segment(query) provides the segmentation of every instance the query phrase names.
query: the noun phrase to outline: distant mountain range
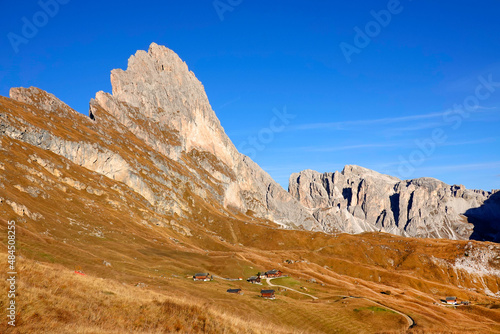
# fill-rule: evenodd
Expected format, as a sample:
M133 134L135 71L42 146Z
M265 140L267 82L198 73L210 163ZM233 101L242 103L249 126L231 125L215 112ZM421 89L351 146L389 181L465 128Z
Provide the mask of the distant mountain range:
M345 166L342 172L328 173L323 174L310 170L291 175L290 180L289 192L306 207L325 230L337 230L349 233L359 233L369 231L380 231L409 237L488 240L500 241L500 192L496 191L469 190L462 186L451 186L432 178L422 178L403 181L397 178L379 173L359 166Z
M381 231L404 236L458 239L500 240L498 224L500 216L499 193L469 190L461 186L449 186L437 180L426 178L404 181L356 166L346 166L342 172L322 174L308 170L291 175L288 193L251 159L239 153L225 132L210 105L202 84L173 51L153 43L147 51L139 51L129 59L127 70L113 70L111 74L112 94L98 92L90 102L90 118L78 113L51 94L37 88L12 88L10 94L11 98L0 98L0 135L51 152L104 177L119 181L143 199L144 203L160 215L165 214L185 218L203 208L232 216L236 215L273 222L286 229L304 229L313 231L359 233L367 231ZM24 204L10 201L11 206L17 208ZM34 152L31 159L41 161Z
M98 92L90 102L90 117L77 112L51 94L37 88L12 88L10 98L0 97L0 231L5 245L14 243L14 250L3 246L0 258L16 265L18 321L13 331L27 333L66 332L293 333L471 332L498 333L500 286L500 244L449 239L498 240L499 192L474 191L427 178L404 181L357 166L346 166L342 172L323 173L307 170L291 176L287 192L255 163L236 150L211 108L201 83L173 51L153 43L147 51L139 51L129 59L128 69L111 71L112 94ZM266 284L274 289L274 302L260 297L265 286L247 283L246 278L274 269L288 276ZM195 273L211 273L211 282L193 281ZM446 297L455 297L464 304L445 308ZM14 285L3 279L0 284L6 292ZM1 333L13 332L4 321L0 325ZM15 226L15 241L11 241L11 226ZM236 288L241 294L226 293Z

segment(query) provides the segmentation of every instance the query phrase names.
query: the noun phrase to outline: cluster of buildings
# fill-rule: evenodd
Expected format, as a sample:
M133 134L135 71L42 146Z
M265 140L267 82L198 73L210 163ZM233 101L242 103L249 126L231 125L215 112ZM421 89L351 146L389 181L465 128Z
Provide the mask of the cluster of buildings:
M283 272L277 269L273 269L263 273L263 274L259 273L255 276L250 276L252 277L247 278L247 282L254 284L262 284L261 279L283 277ZM209 281L213 280L213 276L208 273L196 273L193 277L193 281ZM275 299L275 290L266 289L262 289L260 293L262 298L269 299ZM227 293L239 294L242 295L243 293L242 289L232 288L227 290Z
M448 297L446 297L446 304L450 304L454 305L458 304L457 299L456 297L452 296Z
M464 301L458 302L457 297L453 296L448 296L450 297L446 297L445 300L442 300L443 303L449 305L468 305L471 303L468 301Z
M213 280L213 276L208 273L195 273L197 274L193 275L193 280L196 281L209 281Z
M275 290L272 290L262 289L260 293L262 298L269 299L275 299ZM238 294L243 295L242 289L228 289L227 292L230 293Z
M264 278L277 278L283 276L283 272L279 270L275 269L271 269L273 270L267 271L263 274L260 273L256 276L252 276L247 279L248 282L254 284L261 284L261 279Z

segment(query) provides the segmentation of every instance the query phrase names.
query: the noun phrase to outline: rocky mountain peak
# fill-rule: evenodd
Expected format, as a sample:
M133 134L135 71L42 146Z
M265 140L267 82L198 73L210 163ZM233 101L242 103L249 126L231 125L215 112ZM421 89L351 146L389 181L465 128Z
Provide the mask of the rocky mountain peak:
M355 165L346 165L342 170L341 174L346 177L355 177L370 178L391 183L395 183L400 181L399 178L377 172L373 170L359 166Z
M277 184L271 177L249 158L239 153L225 132L210 105L202 84L175 52L153 43L147 51L138 51L129 59L127 70L116 69L111 72L112 93L98 92L90 102L90 119L74 111L54 96L36 88L18 88L11 91L12 99L0 99L6 114L0 114L0 134L45 150L49 150L75 164L122 183L144 199L146 205L154 209L157 214L173 216L191 220L194 215L202 215L200 207L227 217L236 214L251 220L272 221L286 228L303 228L311 230L322 230L317 221L286 191Z
M95 99L91 101L91 113L99 121L100 113L108 113L154 150L173 160L184 165L193 173L197 173L201 170L205 171L201 178L206 187L214 193L219 193L223 189L220 200L225 207L234 207L243 212L252 212L259 216L286 226L302 226L308 228L319 229L317 222L284 190L266 173L250 159L239 153L225 132L210 105L203 86L176 53L163 46L152 43L147 51L139 51L129 58L127 70L116 69L111 72L112 94L98 92Z
M111 73L112 95L119 100L127 103L134 108L148 107L142 110L149 117L159 119L161 113L171 111L173 115L178 113L189 114L195 112L207 113L206 117L215 117L213 113L207 112L211 110L210 105L202 84L188 68L187 64L173 51L163 46L152 43L147 51L140 50L128 59L128 66L126 70L114 69ZM165 107L175 107L180 107L175 110L161 110Z
M35 87L24 88L22 87L17 87L15 88L11 88L9 94L11 99L20 102L28 104L45 111L51 112L66 113L77 113L63 102L52 94Z
M463 186L450 186L439 180L427 177L409 180L403 180L358 166L348 165L339 173L320 173L308 170L292 175L290 179L289 192L304 205L325 229L336 229L350 233L359 233L367 231L380 231L412 237L424 237L458 239L474 238L492 240L498 240L496 223L499 219L497 214L491 213L498 211L499 206L492 193L467 189Z
M476 239L500 240L497 225L492 223L491 216L499 222L500 202L498 193L470 190L462 186L450 186L436 179L426 178L403 180L355 165L346 165L341 172L325 173L309 170L290 175L289 193L283 189L251 159L239 153L225 132L210 105L202 84L175 52L153 43L147 51L138 51L130 57L126 70L116 69L111 72L112 94L99 91L89 104L93 121L76 112L53 95L35 87L10 89L11 99L0 97L0 133L5 139L29 144L32 150L47 150L65 159L68 167L72 164L119 182L130 191L143 198L143 203L160 215L190 220L204 216L200 208L206 206L207 211L226 217L234 215L250 220L268 220L287 228L358 233L369 231L382 231L406 236L462 239L471 238L473 231Z
M91 101L91 112L94 117L99 118L99 107L112 115L122 124L156 150L174 159L178 159L181 151L189 152L194 149L208 152L216 156L228 166L233 167L236 163L234 158L237 154L237 150L226 135L219 121L210 105L202 84L189 69L176 53L165 47L152 43L147 51L140 50L128 60L127 70L115 69L111 71L112 95L101 91L96 94L95 100Z

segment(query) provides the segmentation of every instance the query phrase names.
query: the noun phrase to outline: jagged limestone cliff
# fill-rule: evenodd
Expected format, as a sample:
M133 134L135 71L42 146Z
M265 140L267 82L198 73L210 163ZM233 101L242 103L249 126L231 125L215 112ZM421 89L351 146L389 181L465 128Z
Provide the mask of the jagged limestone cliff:
M349 233L359 233L367 231L381 231L403 236L457 239L468 239L474 234L475 239L497 240L498 228L489 223L486 229L478 225L473 225L470 221L500 221L500 206L496 194L480 190L469 190L462 186L450 186L438 180L430 178L422 178L411 180L402 180L358 166L346 166L342 172L328 173L323 174L309 169L290 176L289 192L307 208L326 230L337 229Z
M239 153L226 134L210 105L202 84L175 53L165 47L152 43L148 51L139 51L129 59L127 70L113 70L111 74L113 94L98 92L90 104L90 119L76 112L52 95L36 88L12 88L10 100L2 99L2 113L0 121L0 134L56 153L75 163L105 176L122 182L139 194L159 213L168 213L183 216L195 210L187 199L186 190L221 212L239 212L243 214L269 220L286 227L320 230L316 220L265 172L249 158ZM10 112L9 104L22 103L25 114Z
M425 178L404 181L357 166L348 166L341 172L322 174L308 170L291 176L289 192L285 191L265 172L249 158L239 153L226 134L210 105L202 84L173 51L153 43L147 51L140 51L130 57L127 70L116 69L111 72L112 93L98 92L90 102L90 118L75 111L54 96L37 88L12 88L10 99L0 97L0 135L52 152L103 176L120 182L142 197L146 205L159 214L187 218L206 209L222 215L242 215L250 219L269 220L287 228L358 233L369 231L382 231L405 236L459 239L500 240L500 206L497 193L469 190L461 186L449 186L435 179Z

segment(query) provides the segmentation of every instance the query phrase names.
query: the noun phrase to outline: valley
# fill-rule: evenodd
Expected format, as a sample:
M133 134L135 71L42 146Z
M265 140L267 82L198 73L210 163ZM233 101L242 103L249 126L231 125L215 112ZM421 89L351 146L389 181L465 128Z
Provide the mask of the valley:
M460 220L460 213L438 203L431 193L432 217L444 217L442 229L452 228L449 240L432 233L434 218L423 217L404 200L413 191L424 199L439 186L452 198L450 187L433 180L401 181L348 165L357 180L350 197L335 193L328 182L354 184L348 173L325 175L309 172L301 173L307 182L292 184L292 192L287 192L249 158L239 153L228 138L209 104L202 85L174 52L153 43L148 51L140 51L129 59L129 69L112 71L113 94L99 92L90 103L91 118L78 113L51 94L34 87L12 89L10 98L0 96L0 228L2 247L0 259L7 267L8 221L16 221L17 325L13 327L1 322L1 333L268 333L500 333L500 245L487 241L469 240L474 223L447 220L449 216ZM375 203L369 198L381 183L400 194L401 211L386 197ZM472 197L476 209L489 200L495 213L496 200L491 193L451 188L465 197ZM288 276L250 285L246 278L276 268ZM395 217L406 210L416 227L407 231L397 226ZM447 307L440 301L452 295L471 304ZM215 279L206 282L192 280L194 273L210 273ZM275 289L275 300L260 298L261 289ZM1 289L8 291L7 272L2 271ZM0 306L5 309L9 302L7 294L0 295ZM225 292L229 289L242 289L242 295ZM423 199L418 205L426 209L430 204ZM383 224L376 217L385 209ZM344 216L333 212L342 206ZM415 186L432 184L424 190ZM473 217L484 220L483 212ZM348 225L356 230L343 229Z

